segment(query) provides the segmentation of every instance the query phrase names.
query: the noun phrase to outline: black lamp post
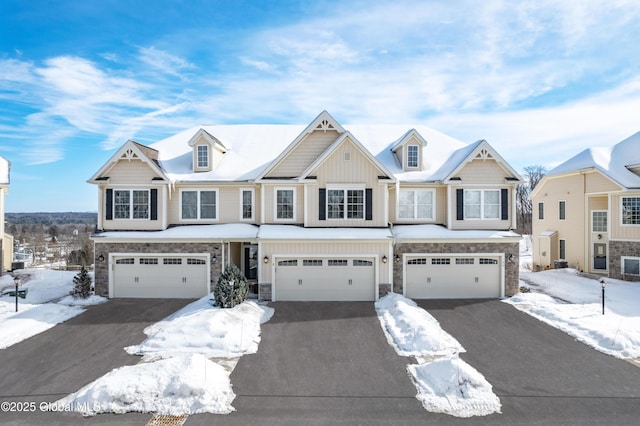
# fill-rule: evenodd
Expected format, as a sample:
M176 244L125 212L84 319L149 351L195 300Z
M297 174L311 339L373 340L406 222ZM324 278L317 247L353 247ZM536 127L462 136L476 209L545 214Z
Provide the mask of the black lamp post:
M15 311L18 312L18 288L20 283L20 279L18 277L14 277L15 291Z
M602 290L602 313L604 316L605 312L605 289L606 283L604 279L603 278L600 282Z

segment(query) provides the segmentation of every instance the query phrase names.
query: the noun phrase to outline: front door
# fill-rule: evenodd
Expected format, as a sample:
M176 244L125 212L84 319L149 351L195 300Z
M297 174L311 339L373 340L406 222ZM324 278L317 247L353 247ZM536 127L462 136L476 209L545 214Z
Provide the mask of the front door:
M594 255L593 264L595 270L607 270L607 244L603 243L594 243Z
M257 258L258 246L254 244L250 245L244 245L244 273L247 280L257 280L257 274L258 260Z

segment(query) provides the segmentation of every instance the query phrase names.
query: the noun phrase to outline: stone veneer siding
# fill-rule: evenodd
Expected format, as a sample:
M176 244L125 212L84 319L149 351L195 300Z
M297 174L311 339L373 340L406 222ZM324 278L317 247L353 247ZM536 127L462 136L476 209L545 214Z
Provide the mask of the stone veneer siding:
M432 254L445 253L466 253L470 254L481 253L504 254L505 260L505 296L511 296L519 292L519 243L400 243L395 246L394 253L394 259L397 254L402 259L402 254L427 253ZM393 292L402 294L404 285L402 275L403 267L402 260L399 264L394 262L393 281ZM508 259L510 255L514 255L512 263ZM466 296L460 295L461 299Z
M221 273L222 263L222 244L218 243L102 243L96 242L95 247L95 270L94 274L95 286L95 291L97 295L108 297L109 293L109 254L128 253L153 254L168 253L178 253L182 254L199 253L208 253L211 255L215 254L218 260L215 264L210 262L211 270L210 276L211 280L211 290L213 290L214 285ZM105 261L101 263L98 259L100 255L104 255Z
M609 240L609 277L629 281L640 281L640 276L632 275L622 275L622 257L640 257L640 242L626 241L613 241Z

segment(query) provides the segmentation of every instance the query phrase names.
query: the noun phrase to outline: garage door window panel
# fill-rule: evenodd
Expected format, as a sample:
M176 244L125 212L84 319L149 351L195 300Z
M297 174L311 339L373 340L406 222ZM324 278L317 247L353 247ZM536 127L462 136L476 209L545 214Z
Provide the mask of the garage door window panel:
M144 265L157 265L158 263L158 258L140 258L139 260L139 264Z
M122 259L117 259L115 263L118 264L135 264L135 262L134 258L124 258Z
M166 265L182 265L182 259L180 258L164 258L163 260L163 264Z
M431 264L434 265L450 265L451 261L451 259L449 258L432 258L431 260Z

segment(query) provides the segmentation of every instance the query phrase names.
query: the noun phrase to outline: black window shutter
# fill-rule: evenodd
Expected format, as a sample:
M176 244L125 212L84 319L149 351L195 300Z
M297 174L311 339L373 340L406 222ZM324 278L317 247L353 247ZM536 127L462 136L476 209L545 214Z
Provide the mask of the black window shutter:
M501 189L501 219L504 220L508 220L509 216L508 208L508 189Z
M158 210L157 206L158 202L157 197L157 189L151 189L150 192L151 211L151 215L150 219L153 220L157 220L158 218Z
M372 194L372 190L371 188L367 188L366 190L365 188L365 220L372 220L372 213L373 205Z
M326 220L326 189L324 188L320 188L319 191L319 208L318 212L319 216L319 220Z
M113 189L107 189L106 192L106 206L105 219L108 220L113 220Z
M456 189L456 219L459 220L463 220L464 218L464 194L463 189Z

